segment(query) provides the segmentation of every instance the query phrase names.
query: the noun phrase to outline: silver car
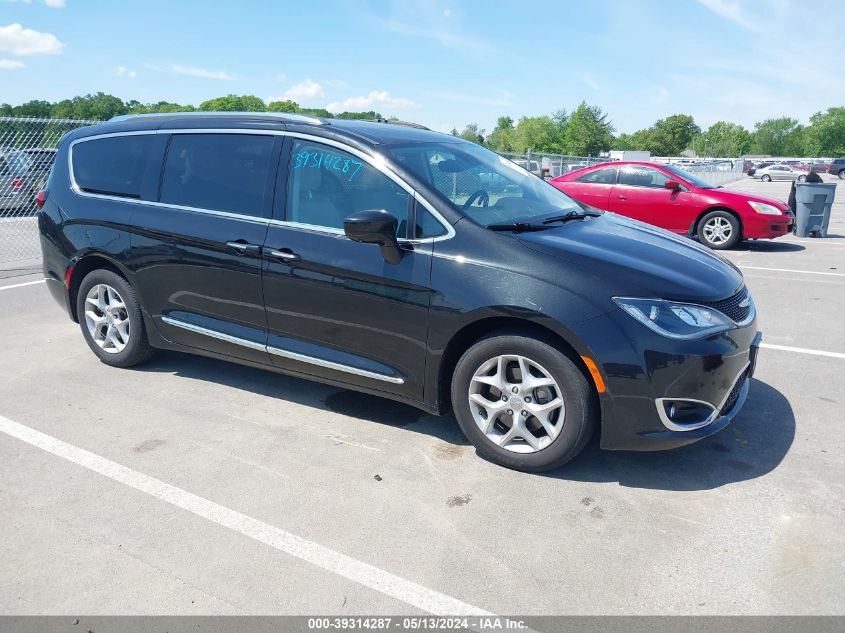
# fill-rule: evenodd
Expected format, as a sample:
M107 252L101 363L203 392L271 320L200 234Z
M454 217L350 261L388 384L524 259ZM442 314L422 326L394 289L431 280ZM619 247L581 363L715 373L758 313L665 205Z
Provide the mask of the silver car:
M786 164L776 164L757 169L753 173L752 177L767 182L775 180L789 180L803 182L806 180L807 172L798 170Z
M32 172L33 166L33 160L25 153L18 150L0 149L0 211L19 211L23 212L35 210L35 196L37 192L37 184Z

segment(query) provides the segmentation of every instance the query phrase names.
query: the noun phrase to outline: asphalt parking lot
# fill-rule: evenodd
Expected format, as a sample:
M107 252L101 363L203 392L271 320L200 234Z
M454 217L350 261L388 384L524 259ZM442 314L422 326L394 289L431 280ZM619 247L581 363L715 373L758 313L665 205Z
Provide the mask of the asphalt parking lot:
M845 183L840 184L828 238L751 242L725 255L742 268L758 306L764 341L747 405L730 428L693 446L665 453L609 453L593 444L563 470L531 476L497 467L477 458L450 417L438 418L396 403L288 377L176 353L161 354L140 369L118 371L99 363L35 274L8 273L0 281L0 497L4 525L0 548L0 611L4 614L394 614L482 610L502 614L845 614L845 226ZM789 184L743 180L729 187L787 199Z

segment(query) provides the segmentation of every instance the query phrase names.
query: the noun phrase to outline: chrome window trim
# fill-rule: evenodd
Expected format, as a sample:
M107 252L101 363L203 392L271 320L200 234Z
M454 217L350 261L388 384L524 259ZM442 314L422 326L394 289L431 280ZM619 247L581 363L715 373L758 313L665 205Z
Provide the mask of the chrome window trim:
M383 381L395 384L404 384L404 378L392 376L310 356L270 346L227 334L214 330L162 315L160 320L175 327L241 346L313 365L351 374Z
M247 128L184 128L168 129L116 132L106 133L79 138L71 142L68 151L68 171L72 191L79 196L102 199L203 213L279 226L300 227L309 230L333 234L344 234L341 229L248 215L231 212L142 200L127 197L87 192L81 189L76 181L73 166L73 149L77 144L98 139L125 136L164 134L246 134L284 136L306 140L331 146L356 156L392 180L430 212L446 231L444 235L427 238L414 239L398 238L398 242L408 244L436 242L451 239L456 234L453 226L435 209L433 205L387 166L382 155L378 153L371 155L341 142L315 135L284 130L267 130Z
M742 376L751 365L750 359L744 364L742 368L735 377L718 406L706 401L694 399L677 397L670 397L656 398L655 401L659 417L664 426L670 430L677 431L689 431L705 427L714 422L722 414L722 410L727 402L728 398ZM666 408L664 404L667 401L676 401L691 402L708 406L712 409L711 414L701 422L685 425L677 424L670 419L666 412ZM745 399L741 393L738 402ZM747 391L748 387L747 384L741 388Z

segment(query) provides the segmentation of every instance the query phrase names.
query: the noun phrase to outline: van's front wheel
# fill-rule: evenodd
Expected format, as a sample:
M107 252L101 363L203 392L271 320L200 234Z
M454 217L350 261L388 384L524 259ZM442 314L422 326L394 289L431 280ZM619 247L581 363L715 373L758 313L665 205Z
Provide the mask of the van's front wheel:
M577 455L589 439L598 416L595 396L585 376L571 359L548 343L522 335L494 334L479 341L468 350L459 361L454 372L451 389L453 409L461 429L481 456L503 466L527 472L540 472L560 467Z

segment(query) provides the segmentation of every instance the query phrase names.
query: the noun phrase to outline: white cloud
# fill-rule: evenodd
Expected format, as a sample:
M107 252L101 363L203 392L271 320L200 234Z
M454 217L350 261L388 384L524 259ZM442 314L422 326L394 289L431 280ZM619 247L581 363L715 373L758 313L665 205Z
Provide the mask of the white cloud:
M594 76L586 72L583 76L583 80L586 85L593 90L598 91L601 89L600 83L596 80Z
M740 3L736 0L698 0L698 2L718 15L739 25L746 29L754 31L759 31L760 27L742 14L742 9Z
M119 77L123 77L134 78L137 76L137 71L131 70L124 66L118 66L115 72L115 76Z
M375 107L397 109L418 107L418 105L409 99L391 96L387 91L374 90L365 96L350 97L342 101L329 103L325 109L333 113L339 113L345 111L365 111Z
M649 99L650 102L655 105L660 105L665 103L668 99L670 95L669 91L665 87L661 86L655 90L653 95Z
M66 4L66 0L42 0L45 5L49 7L56 8L64 8ZM32 4L32 0L3 0L7 2L25 4L29 5Z
M298 102L301 100L313 99L324 95L322 86L309 78L293 86L284 92L281 96L268 98L268 102L289 100Z
M4 59L0 58L0 70L12 70L19 69L25 67L25 63L21 61L17 60Z
M196 67L175 64L171 66L171 71L177 74L202 78L231 81L235 78L231 76L224 71L212 71L207 69Z
M52 34L25 28L20 24L15 23L0 27L0 52L8 52L18 55L60 54L65 45Z

